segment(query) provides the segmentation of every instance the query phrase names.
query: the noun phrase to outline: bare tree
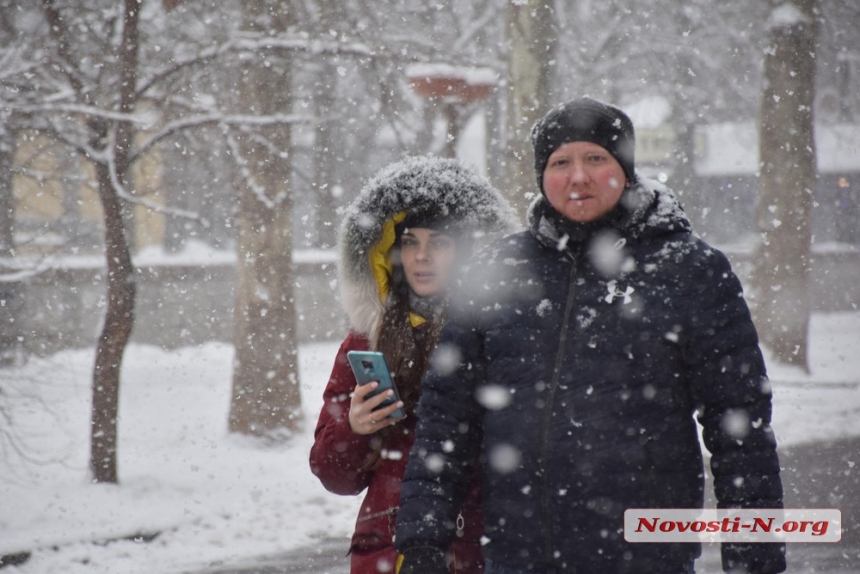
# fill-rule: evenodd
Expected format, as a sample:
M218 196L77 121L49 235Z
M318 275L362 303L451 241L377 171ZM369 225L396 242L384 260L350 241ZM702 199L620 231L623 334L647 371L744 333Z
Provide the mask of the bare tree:
M11 129L12 123L6 114L0 113L0 368L16 363L19 356L23 356L19 339L23 313L19 282L1 276L7 267L6 260L10 260L16 255L14 215L14 199L12 191L13 170L16 130Z
M0 112L0 258L14 257L15 253L14 228L14 211L13 184L15 146L18 134L11 117L7 114Z
M119 118L111 118L97 113L89 114L85 121L88 137L86 147L92 154L96 182L104 218L107 277L106 311L102 330L98 340L93 376L92 401L90 470L96 482L118 482L117 465L117 426L120 373L123 355L133 328L136 287L120 196L128 186L134 128L127 115L135 110L138 63L140 6L136 0L125 0L122 12L114 20L117 37L115 68L117 78L114 109ZM90 103L87 88L80 79L83 75L73 52L74 36L62 11L53 0L43 0L44 17L56 46L63 73L81 103Z
M317 191L313 196L327 229L334 230L336 207L327 162L344 152L332 135L355 130L342 128L345 116L337 111L341 102L358 98L357 93L338 93L338 77L355 78L346 71L360 61L364 89L377 90L378 106L371 101L366 109L379 109L370 121L391 122L395 134L415 133L408 121L411 107L402 64L413 61L438 61L440 53L453 58L443 48L463 36L470 37L480 29L467 23L487 21L471 12L463 16L452 9L441 10L408 2L397 3L389 12L370 9L364 2L346 2L334 8L326 3L290 3L286 0L256 0L243 3L243 37L258 50L246 53L239 82L239 108L265 114L290 114L297 94L313 99L315 146L311 160ZM296 318L293 306L291 162L295 156L289 124L231 133L232 151L242 167L238 221L238 277L234 314L235 357L229 427L234 432L263 436L294 431L300 421L301 407L297 361ZM403 34L404 21L423 25L422 34ZM307 37L330 38L327 44L317 41L310 51ZM332 234L320 232L321 240L330 245L335 240ZM298 78L306 79L310 85L299 85Z
M232 432L261 436L296 429L301 421L301 399L299 390L298 359L293 284L290 172L291 137L289 124L274 124L263 129L246 131L234 137L233 152L243 168L239 189L238 236L237 244L238 274L234 312L234 335L235 353L229 427ZM252 109L264 114L290 113L292 106L292 57L289 51L266 50L250 64L239 69L239 103L242 109ZM285 0L250 0L243 3L243 27L248 37L288 32L292 12Z
M12 183L15 146L17 135L11 116L5 108L0 111L0 258L14 257L14 202L12 194ZM13 11L13 4L8 0L0 0L0 47L5 51L17 38L14 22ZM0 99L5 100L7 95L4 90Z
M336 244L338 227L338 217L337 213L342 182L339 157L342 153L345 131L340 120L338 91L339 79L338 66L342 67L344 62L338 63L332 58L325 58L314 66L312 93L317 117L314 133L314 145L312 154L313 182L312 186L316 191L317 214L316 221L317 242L320 247L331 248ZM328 30L328 34L343 34L348 32L351 23L344 3L317 0L319 27Z
M816 56L818 44L820 10L818 0L799 0L789 3L772 0L768 19L769 43L764 62L764 83L761 100L759 197L756 209L756 221L760 239L755 251L753 282L756 321L764 342L770 346L779 360L808 370L808 329L810 310L808 279L811 263L810 217L817 173L816 150L813 130Z
M5 105L0 110L0 368L14 364L23 356L23 346L20 341L23 310L20 282L1 276L8 266L5 262L16 256L15 228L15 203L13 193L14 160L18 130L15 114L10 113ZM4 51L17 40L12 6L9 0L0 0L0 46ZM7 91L3 90L0 100L6 99ZM0 69L7 68L0 64Z
M19 72L7 82L26 97L20 96L11 110L22 118L22 126L43 134L56 144L66 146L90 163L103 214L107 286L104 323L97 345L93 374L90 471L97 482L118 482L117 459L117 425L122 359L134 325L136 289L128 233L129 206L136 205L171 216L195 218L194 214L167 209L138 194L132 168L158 145L183 132L191 132L203 126L220 126L223 132L247 134L249 161L244 167L252 172L263 164L271 167L266 185L287 180L282 176L289 173L289 162L285 154L270 155L265 148L271 140L282 150L289 150L288 143L268 136L288 132L289 117L267 115L251 106L250 114L234 115L223 113L225 103L200 93L188 98L188 86L196 79L194 72L230 54L247 54L268 49L267 40L259 45L231 34L229 26L219 39L204 38L211 29L200 27L183 36L181 29L173 29L173 42L158 39L168 27L159 3L125 0L120 5L94 0L73 4L60 0L43 0L38 8L32 6L29 23L41 19L32 32L43 34L41 52L47 54L39 61L22 61L19 53L4 52ZM253 217L253 202L246 201L250 215L245 227L261 231L278 227L282 230L265 239L272 242L270 253L289 254L289 243L280 243L290 211L274 209L279 218L271 225ZM292 297L287 296L273 315L292 314ZM282 274L281 284L290 267L267 260L261 262ZM282 345L294 365L295 350ZM271 197L276 204L281 201L281 189ZM297 49L307 48L307 42L301 42ZM269 199L263 195L255 196L265 202Z

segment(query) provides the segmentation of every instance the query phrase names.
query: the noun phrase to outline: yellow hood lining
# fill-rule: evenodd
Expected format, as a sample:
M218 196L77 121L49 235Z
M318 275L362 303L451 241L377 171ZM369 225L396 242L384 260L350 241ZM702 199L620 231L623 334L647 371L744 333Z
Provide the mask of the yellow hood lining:
M396 226L406 218L406 212L399 212L384 222L380 239L368 250L368 257L371 271L375 280L381 302L385 304L389 294L389 285L391 276L393 272L393 264L391 260L391 250L396 242ZM426 322L422 316L410 311L409 317L412 327L416 327Z

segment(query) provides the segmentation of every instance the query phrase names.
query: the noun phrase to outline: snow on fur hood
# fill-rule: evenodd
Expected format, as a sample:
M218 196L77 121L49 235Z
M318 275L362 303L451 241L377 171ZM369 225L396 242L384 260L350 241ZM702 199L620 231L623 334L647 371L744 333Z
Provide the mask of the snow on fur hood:
M350 328L362 334L372 336L381 320L383 306L368 257L370 250L382 238L384 224L400 212L416 213L432 209L457 222L459 227L472 230L474 238L478 241L487 236L508 233L516 227L516 218L512 209L499 192L484 178L455 160L430 156L405 158L384 168L369 180L346 211L338 242L339 258L338 267L342 304L349 318Z

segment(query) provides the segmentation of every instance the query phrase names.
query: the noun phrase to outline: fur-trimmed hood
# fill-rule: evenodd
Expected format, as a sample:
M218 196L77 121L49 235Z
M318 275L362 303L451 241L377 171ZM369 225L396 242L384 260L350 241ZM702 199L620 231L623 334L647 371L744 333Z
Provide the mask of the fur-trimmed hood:
M516 218L512 209L499 192L484 178L455 160L430 156L405 158L383 169L370 179L347 210L341 228L338 243L339 256L338 267L342 304L348 316L351 329L372 339L380 323L384 307L380 297L380 288L370 263L369 253L382 239L386 223L391 227L394 216L403 213L418 213L429 211L440 213L463 229L470 230L476 242L483 242L483 238L511 232L516 226Z

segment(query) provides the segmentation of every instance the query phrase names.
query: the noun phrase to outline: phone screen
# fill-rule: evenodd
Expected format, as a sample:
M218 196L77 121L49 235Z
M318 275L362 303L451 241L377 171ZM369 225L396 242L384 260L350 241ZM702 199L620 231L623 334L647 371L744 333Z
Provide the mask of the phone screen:
M346 354L358 383L362 385L372 381L377 381L379 385L376 390L368 394L368 398L390 389L394 389L394 395L385 400L376 410L390 405L400 400L399 396L383 354L375 351L351 351ZM405 416L403 409L398 409L388 416L398 418Z

